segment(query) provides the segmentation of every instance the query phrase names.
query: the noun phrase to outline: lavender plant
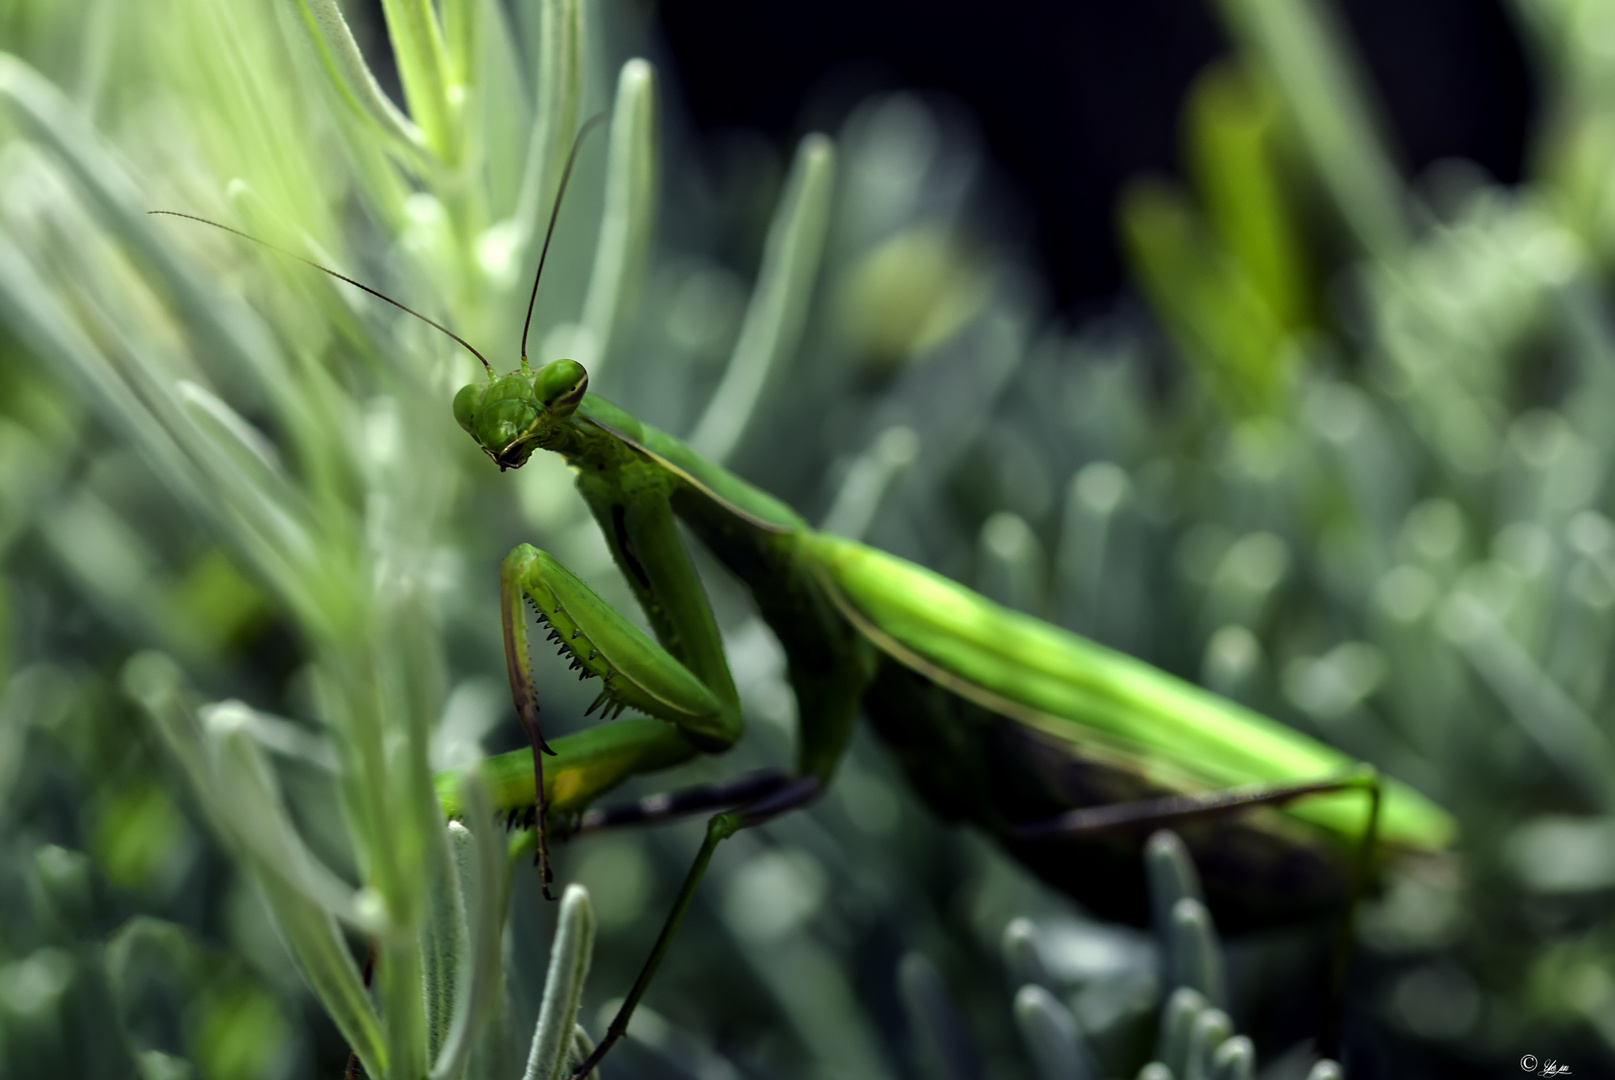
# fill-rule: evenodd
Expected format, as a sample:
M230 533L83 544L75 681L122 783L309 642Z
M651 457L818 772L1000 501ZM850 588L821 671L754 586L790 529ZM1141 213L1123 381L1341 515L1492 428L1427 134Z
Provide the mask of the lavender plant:
M1610 943L1608 692L1601 674L1615 579L1606 499L1608 179L1603 0L1518 5L1548 90L1533 182L1511 191L1457 166L1410 185L1397 172L1360 75L1317 5L1231 0L1221 7L1240 50L1197 85L1186 108L1188 185L1158 181L1127 196L1121 226L1154 321L1125 312L1071 333L1048 328L1035 283L973 224L983 164L966 127L910 94L865 102L836 133L841 164L820 273L747 293L786 166L742 141L714 166L667 135L631 15L608 5L387 2L387 40L356 40L332 2L137 5L88 1L7 6L0 83L0 538L6 647L0 692L0 995L6 1075L106 1074L300 1076L358 1053L370 1075L552 1075L569 1052L585 918L574 900L556 974L543 965L549 917L478 814L445 831L428 790L431 770L516 744L502 721L495 567L516 540L540 542L629 610L566 473L540 461L502 478L465 443L447 404L475 363L430 329L233 237L144 215L160 207L210 215L373 283L492 350L514 351L545 213L578 122L607 108L610 137L584 150L538 301L534 356L579 358L607 397L709 452L812 517L1258 706L1427 790L1463 819L1462 859L1395 874L1370 912L1345 1017L1348 1053L1407 1072L1553 1055L1589 1072L1615 1051ZM646 1076L912 1072L913 1003L939 982L954 989L956 1018L926 1022L993 1072L1137 1068L1153 1051L1164 993L1146 938L1073 915L983 844L930 820L863 736L821 806L730 841L614 1067ZM583 1026L631 976L696 839L678 831L607 837L560 853L559 876L588 885L601 931ZM1306 1036L1306 1024L1249 1022L1316 981L1315 954L1283 939L1217 948L1189 981L1253 1037L1265 1062ZM786 760L792 716L779 650L727 581L706 572L754 731L722 770ZM1026 977L1027 940L1075 940L1114 963L1075 981ZM541 666L548 716L563 730L588 699ZM371 61L385 49L398 65L399 102L379 88ZM1000 939L1016 917L1013 969L1005 990ZM1027 982L1063 999L1013 1004ZM1192 1057L1177 1044L1161 1054L1176 1076ZM1167 1005L1172 1031L1204 1009Z
M0 296L15 339L95 410L96 425L41 456L96 455L113 442L191 528L180 544L205 535L230 562L194 599L203 606L227 598L238 566L257 586L234 587L285 620L303 657L298 677L314 730L271 719L239 699L200 705L182 668L166 654L138 653L122 674L125 690L154 720L205 818L251 884L306 982L368 1076L465 1076L480 1045L490 1068L505 1032L485 1033L498 996L507 887L505 846L475 780L465 793L470 825L443 825L431 784L431 734L447 694L442 646L443 558L456 479L425 408L435 373L421 351L392 349L359 315L338 331L376 367L367 373L329 363L329 324L290 317L268 326L144 213L153 203L229 198L262 233L296 220L303 245L325 254L336 234L335 205L347 184L381 221L412 222L447 288L475 268L470 245L496 226L513 253L534 229L521 208L550 186L581 97L575 30L548 34L556 80L535 115L532 156L501 220L488 222L487 177L461 166L480 130L458 121L490 88L469 75L489 40L504 42L494 9L467 11L447 26L403 4L393 13L414 122L386 109L373 81L356 80L357 50L333 4L286 11L198 6L160 29L108 4L83 12L96 32L141 35L148 92L105 124L153 153L135 160L93 128L84 109L21 59L6 57L0 75L12 136L6 155L9 205ZM74 495L88 514L54 546L104 590L97 598L134 628L133 643L162 647L226 685L225 651L206 629L231 633L247 612L225 610L211 629L168 618L163 554L150 549L142 507L113 507L92 484ZM577 954L548 992L561 1003L542 1016L526 1074L555 1076L567 1061L590 930L587 897L570 898L558 952ZM342 874L311 849L294 823L265 746L295 752L328 771ZM323 85L354 107L317 134L303 129ZM207 192L188 167L215 156L243 174ZM625 76L627 124L649 88L642 65ZM132 63L140 53L106 43L85 65ZM353 163L338 175L320 169L321 142ZM300 95L273 73L301 69L314 92ZM576 7L552 4L545 16L559 27L577 23ZM295 282L282 304L330 304ZM165 115L186 117L170 140L148 138ZM148 1071L170 1056L129 1036ZM113 994L128 994L126 966L114 966ZM365 971L347 936L369 942ZM114 946L133 949L130 930Z

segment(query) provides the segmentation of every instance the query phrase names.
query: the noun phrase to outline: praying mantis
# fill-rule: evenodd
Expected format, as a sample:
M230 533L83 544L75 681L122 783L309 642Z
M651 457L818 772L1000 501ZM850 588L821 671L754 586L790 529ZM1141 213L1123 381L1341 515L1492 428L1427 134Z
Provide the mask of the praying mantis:
M718 844L736 832L812 801L830 783L860 709L893 751L916 789L940 815L985 829L1040 875L1105 912L1142 907L1142 875L1105 872L1104 864L1143 839L1084 851L1073 840L1164 822L1218 817L1187 833L1215 912L1229 925L1266 922L1325 909L1345 897L1351 872L1340 841L1375 831L1390 845L1431 851L1450 843L1454 827L1445 813L1408 787L1379 779L1338 752L1117 652L998 605L931 571L859 543L816 530L786 505L589 391L587 371L566 358L535 368L526 357L525 330L520 367L465 386L453 400L454 417L501 470L520 468L539 450L560 454L577 474L577 485L656 635L646 635L546 552L522 544L503 563L502 615L511 692L533 747L485 762L496 806L531 813L547 886L546 825L571 817L575 831L716 810L651 956L580 1077L622 1036ZM796 766L788 773L688 791L609 811L589 810L600 795L627 778L728 749L742 735L741 707L710 604L674 522L681 522L743 583L784 649L800 716ZM528 668L524 598L575 667L603 683L596 706L646 717L603 725L546 744L537 726L536 694ZM1291 803L1286 812L1223 816L1234 809Z
M655 634L649 636L552 556L524 543L510 553L500 571L505 662L515 708L532 747L481 762L494 806L511 820L531 822L544 893L549 896L548 830L562 826L570 834L710 812L706 834L647 961L601 1041L573 1076L586 1076L625 1032L719 844L739 831L810 803L831 784L860 711L868 718L918 793L939 815L983 829L1040 876L1102 913L1136 916L1145 906L1138 854L1147 826L1169 823L1184 833L1219 924L1234 929L1317 914L1344 903L1370 873L1376 840L1404 851L1440 851L1456 830L1446 812L1414 791L1267 717L1038 619L1002 607L937 573L863 544L816 529L784 503L592 393L584 366L567 358L533 366L523 334L519 367L503 374L453 331L342 274L311 264L434 325L476 356L487 375L454 395L453 417L501 471L521 468L538 451L561 454ZM594 804L623 781L730 749L744 734L742 707L711 604L678 530L681 522L744 586L784 650L800 719L794 766L602 810ZM524 600L580 674L601 680L595 711L639 714L548 741L540 731ZM444 811L460 816L458 776L438 780ZM556 197L556 214L578 149L575 143ZM550 240L547 235L532 289L536 292Z

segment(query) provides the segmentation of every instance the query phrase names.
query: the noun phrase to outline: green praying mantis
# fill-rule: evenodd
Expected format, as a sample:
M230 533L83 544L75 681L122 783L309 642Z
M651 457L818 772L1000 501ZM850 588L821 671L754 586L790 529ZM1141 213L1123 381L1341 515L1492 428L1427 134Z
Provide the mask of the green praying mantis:
M790 507L588 390L588 372L572 359L530 364L524 325L519 368L504 375L454 331L350 278L284 251L441 329L479 359L487 375L454 396L453 416L501 471L520 468L539 450L561 454L655 634L650 637L546 552L523 543L505 559L500 577L506 667L515 708L532 746L480 764L499 812L532 825L544 894L549 895L548 837L711 812L706 834L647 961L600 1043L573 1076L586 1076L625 1032L719 843L739 831L809 803L830 785L860 711L868 718L923 799L945 819L967 821L995 838L1034 872L1103 913L1137 918L1145 904L1139 850L1148 829L1169 823L1184 834L1218 924L1235 929L1317 914L1346 903L1370 874L1376 841L1408 852L1440 851L1455 837L1452 818L1422 795L1283 725L1092 641L996 604L932 571L860 543L815 529ZM744 734L742 708L712 607L679 532L680 521L743 584L784 650L800 719L795 766L600 810L599 798L628 779L730 749ZM547 741L540 731L524 599L576 670L602 684L592 712L639 714ZM560 184L533 288L535 295L578 142ZM438 789L446 814L460 815L458 777L444 775Z

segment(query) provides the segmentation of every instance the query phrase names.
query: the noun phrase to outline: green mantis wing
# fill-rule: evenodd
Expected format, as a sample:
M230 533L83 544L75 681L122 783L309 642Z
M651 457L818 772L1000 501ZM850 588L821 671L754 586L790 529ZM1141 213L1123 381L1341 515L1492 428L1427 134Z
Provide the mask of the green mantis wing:
M616 430L649 457L678 472L700 503L680 512L732 570L744 555L771 563L776 582L782 565L808 565L848 622L886 657L924 681L1020 727L1044 745L1134 775L1141 791L1192 793L1251 785L1318 780L1350 772L1356 761L1264 715L1181 680L1133 657L994 603L946 577L869 546L811 529L779 501L591 395L590 417ZM1424 851L1443 851L1457 835L1452 817L1415 790L1395 780L1384 781L1378 835L1391 846ZM1349 840L1361 834L1366 811L1361 795L1344 793L1300 799L1283 813ZM762 604L767 592L755 568L743 574ZM940 752L948 734L931 730ZM938 752L932 764L941 768L947 755Z
M885 652L965 698L1081 749L1086 756L1129 763L1162 788L1189 791L1321 778L1350 771L1353 760L1269 718L1185 682L1132 657L994 603L940 575L873 548L819 532L806 540L829 582L844 595L859 626ZM1457 828L1449 815L1416 791L1396 781L1385 782L1379 834L1388 844L1437 851L1451 844ZM1299 801L1288 813L1348 837L1360 831L1363 818L1362 798L1344 793Z
M1145 887L1140 868L1141 831L1085 841L1027 839L1016 826L1058 817L1068 809L1316 782L1350 774L1353 760L1269 719L1115 651L988 601L954 582L886 553L825 533L804 538L822 580L846 617L886 658L864 697L865 714L934 811L981 826L1039 875L1107 916L1136 920L1145 909ZM1175 824L1193 852L1220 928L1238 931L1318 915L1345 901L1352 890L1352 850L1363 842L1370 801L1361 790L1299 798L1288 805ZM1382 786L1379 838L1397 850L1429 853L1446 848L1457 831L1449 815L1409 787L1388 779Z

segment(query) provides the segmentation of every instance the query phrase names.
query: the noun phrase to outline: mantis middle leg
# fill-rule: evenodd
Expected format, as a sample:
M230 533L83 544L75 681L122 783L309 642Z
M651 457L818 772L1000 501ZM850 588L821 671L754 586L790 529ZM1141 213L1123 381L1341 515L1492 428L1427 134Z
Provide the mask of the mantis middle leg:
M709 822L703 843L682 885L655 943L630 992L608 1026L606 1033L590 1055L573 1073L571 1080L581 1080L594 1070L606 1053L626 1032L632 1015L655 974L714 854L717 845L743 828L754 826L808 803L822 791L822 782L815 776L801 776L773 792L741 808L715 815Z

